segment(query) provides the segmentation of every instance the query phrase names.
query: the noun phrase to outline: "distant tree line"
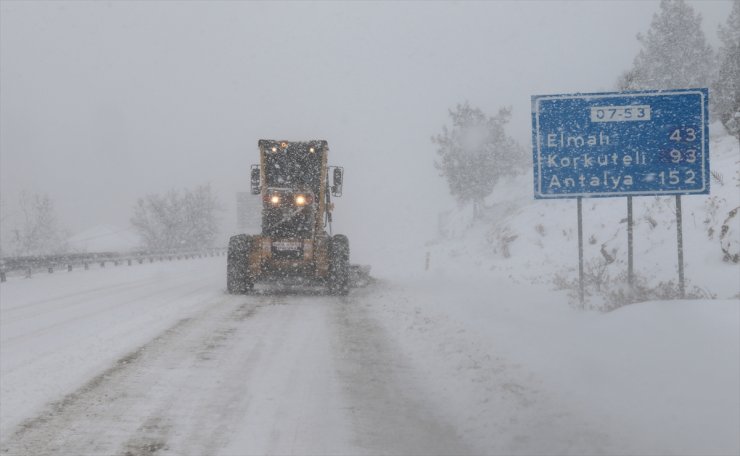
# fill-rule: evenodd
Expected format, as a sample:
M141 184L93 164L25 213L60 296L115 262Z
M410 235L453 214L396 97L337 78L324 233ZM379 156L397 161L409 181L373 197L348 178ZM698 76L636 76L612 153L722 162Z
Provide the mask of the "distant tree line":
M186 250L195 250L213 247L219 232L219 214L223 209L211 189L210 185L203 185L191 189L171 190L164 194L150 194L138 199L130 221L141 238L143 248L156 252ZM3 225L9 227L7 231L3 229L3 244L7 247L7 251L0 251L0 255L25 256L33 256L71 253L67 240L70 233L59 224L53 199L48 194L33 194L22 192L18 201L17 210L9 214L3 211Z
M204 185L191 189L186 189L182 191L171 190L164 194L150 194L138 199L131 222L143 241L144 247L150 251L163 251L194 250L212 247L218 234L218 214L222 209L221 205L213 194L210 185Z

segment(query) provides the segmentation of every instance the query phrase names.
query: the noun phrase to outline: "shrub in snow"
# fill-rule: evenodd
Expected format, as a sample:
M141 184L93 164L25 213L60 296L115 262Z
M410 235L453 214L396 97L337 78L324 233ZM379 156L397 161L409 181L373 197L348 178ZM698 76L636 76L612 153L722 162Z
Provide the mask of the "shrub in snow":
M498 233L496 240L496 247L494 248L494 252L500 252L504 258L511 258L511 253L509 247L509 245L515 241L518 237L518 235L513 233L507 228Z
M717 196L708 197L705 203L705 212L706 216L703 222L709 239L713 241L716 230L716 228L718 222L719 214L726 203L726 199Z
M724 254L724 260L736 263L740 263L740 230L738 226L740 223L740 216L738 216L738 211L740 211L740 207L736 207L735 209L731 210L721 226L719 238L721 250Z
M707 237L711 240L717 239L723 256L723 260L734 263L740 262L740 229L737 228L740 223L740 217L738 213L740 206L727 211L727 199L719 196L714 196L707 199L705 206L705 210L706 216L703 222L707 233Z
M579 279L569 279L561 275L556 275L553 282L557 289L566 290L572 306L580 310L592 310L604 312L608 312L630 304L651 301L673 300L682 299L678 283L672 280L661 281L654 285L650 285L649 280L641 275L634 275L632 288L628 284L626 271L613 275L609 274L603 262L593 261L584 266L584 303L579 302ZM685 288L684 299L715 299L716 295L709 291L686 283Z

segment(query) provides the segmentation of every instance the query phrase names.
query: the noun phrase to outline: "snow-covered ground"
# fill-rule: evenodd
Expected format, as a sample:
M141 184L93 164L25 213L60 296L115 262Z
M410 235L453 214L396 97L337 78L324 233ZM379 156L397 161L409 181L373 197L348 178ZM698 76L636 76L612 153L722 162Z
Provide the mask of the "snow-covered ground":
M585 200L586 266L592 277L586 311L573 301L573 283L577 269L574 201L533 201L527 175L503 182L489 199L481 221L472 223L460 209L448 214L440 237L432 242L406 238L403 245L382 244L372 262L376 282L341 299L318 293L263 293L246 297L225 294L225 257L39 274L28 280L15 275L0 286L0 454L542 454L737 455L740 449L740 264L724 261L719 236L730 210L740 205L738 187L740 151L730 137L713 137L712 162L720 174L709 197L684 197L685 259L691 299L654 299L627 305L612 300L624 281L626 235L623 199ZM674 290L676 281L675 222L671 198L635 198L635 266L644 290ZM728 245L737 249L740 217L730 221Z
M740 314L737 300L652 302L622 308L608 314L586 313L572 309L564 292L554 293L543 286L517 285L504 278L492 279L477 275L453 278L438 275L401 284L388 282L382 298L365 304L380 314L389 334L412 362L429 389L428 394L457 426L463 438L483 454L736 454L740 448L740 338L737 331Z
M224 293L224 257L14 278L0 286L0 433L2 454L512 454L737 454L740 424L738 304L735 299L644 303L605 314L578 311L569 306L565 292L554 293L545 286L517 284L489 272L394 274L342 298L287 293L232 297Z

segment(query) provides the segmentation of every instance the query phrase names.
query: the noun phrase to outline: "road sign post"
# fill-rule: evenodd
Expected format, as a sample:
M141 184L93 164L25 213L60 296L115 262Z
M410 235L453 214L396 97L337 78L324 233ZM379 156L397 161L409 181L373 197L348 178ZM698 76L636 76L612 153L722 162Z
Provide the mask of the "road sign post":
M684 266L683 251L682 219L681 195L676 195L676 210L677 242L678 264L679 286L679 291L681 299L685 298Z
M579 259L579 300L581 305L583 306L585 300L584 293L584 282L583 239L582 216L582 197L577 197L577 223Z
M627 196L627 227L628 249L628 284L631 296L634 291L634 280L633 257L633 213L632 196Z
M540 199L579 198L579 235L581 230L581 197L628 197L628 280L633 286L632 196L651 195L676 195L679 287L684 295L682 236L680 194L709 194L709 175L708 90L704 88L672 90L579 94L537 95L532 97L532 134L534 177L534 197Z

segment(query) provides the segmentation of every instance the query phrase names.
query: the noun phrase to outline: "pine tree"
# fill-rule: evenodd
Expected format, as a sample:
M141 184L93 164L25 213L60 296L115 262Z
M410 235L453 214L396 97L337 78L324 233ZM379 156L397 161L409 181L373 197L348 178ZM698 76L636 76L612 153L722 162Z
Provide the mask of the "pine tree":
M719 52L719 70L717 79L713 85L713 90L710 96L713 102L713 112L732 134L740 137L740 0L734 0L732 10L724 26L720 25L718 33L722 43Z
M620 90L637 90L690 88L707 87L711 79L711 70L714 66L711 47L707 44L701 26L701 15L696 12L682 0L661 0L659 13L654 14L651 25L646 35L638 34L637 39L643 45L633 63L633 68L620 77L618 84Z
M523 150L504 130L511 117L511 108L501 108L496 116L490 117L477 108L471 106L466 102L449 111L452 122L452 128L443 127L442 134L432 137L432 142L438 146L437 153L440 161L435 161L435 167L440 171L440 175L446 178L452 195L461 203L472 202L476 219L480 214L480 207L485 197L489 195L502 175L515 173L521 170L524 160Z

